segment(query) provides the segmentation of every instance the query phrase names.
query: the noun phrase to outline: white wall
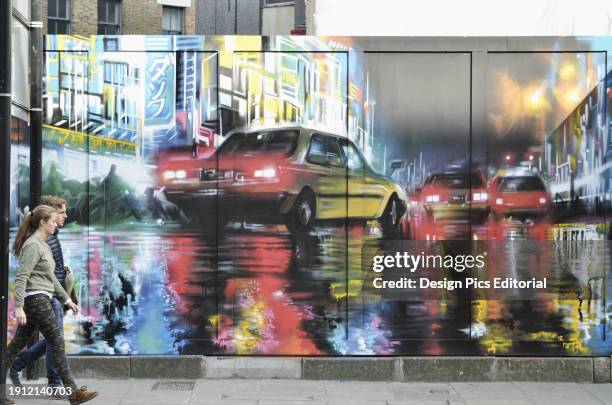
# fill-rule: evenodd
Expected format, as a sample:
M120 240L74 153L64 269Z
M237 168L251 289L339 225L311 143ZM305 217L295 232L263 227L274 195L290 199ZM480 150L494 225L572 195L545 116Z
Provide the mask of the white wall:
M163 5L176 7L180 7L187 8L192 6L192 0L157 0L157 3Z
M30 105L29 66L29 37L30 33L29 28L16 18L12 16L12 69L11 83L12 97L12 102L28 108ZM17 109L13 103L13 114L27 121L27 112L21 109ZM20 113L16 113L15 110L20 110Z
M289 35L294 26L294 11L293 4L289 6L283 6L267 7L263 8L262 19L262 35Z
M427 0L423 1L407 0L306 0L307 35L319 35L374 36L378 35L401 36L407 35L414 36L575 36L612 35L612 0Z

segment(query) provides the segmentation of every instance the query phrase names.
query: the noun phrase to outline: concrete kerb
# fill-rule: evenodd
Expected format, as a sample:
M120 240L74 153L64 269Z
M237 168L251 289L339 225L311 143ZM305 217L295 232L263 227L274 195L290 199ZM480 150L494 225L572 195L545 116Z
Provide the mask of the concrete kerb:
M131 374L131 369L130 365L131 359L129 356L68 356L67 358L69 367L73 375L78 378L122 379L130 378ZM44 360L43 356L43 363L41 369L45 371ZM42 370L41 376L46 373Z
M303 366L302 358L296 357L206 357L207 378L214 379L236 378L255 379L301 379Z
M181 356L68 356L68 362L75 378L120 378L187 379L224 379L228 378L261 379L351 380L358 381L446 382L483 382L506 381L561 382L612 382L612 357L497 357L491 356L453 357L266 357L185 355Z
M612 382L612 357L594 357L593 360L593 375L594 379L593 382L598 383L608 383Z
M342 357L338 358L304 358L303 363L303 378L311 380L339 380L362 381L396 381L399 376L396 371L397 370L396 363L400 361L400 358L389 358L381 357L375 358L369 357Z
M539 382L594 382L593 367L593 357L561 358L535 357L508 357L506 358L496 358L495 375L495 381Z
M206 377L206 357L197 355L183 355L179 356L132 356L130 359L130 375L132 378L171 379L200 379Z
M459 357L406 357L402 358L403 378L403 382L465 382L496 381L496 367L497 365L495 357Z
M303 379L312 379L384 381L423 382L485 382L508 381L561 382L595 382L594 358L509 357L494 357L490 356L478 357L441 357L365 358L304 358ZM599 374L603 376L610 371L602 361ZM602 382L605 377L599 377Z

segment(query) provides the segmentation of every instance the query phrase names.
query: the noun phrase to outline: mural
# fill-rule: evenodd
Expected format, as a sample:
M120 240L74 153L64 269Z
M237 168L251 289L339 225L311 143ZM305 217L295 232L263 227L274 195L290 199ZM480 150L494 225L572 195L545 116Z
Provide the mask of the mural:
M60 234L66 263L74 270L82 311L65 319L68 351L73 354L396 355L612 355L609 261L609 212L612 199L611 136L608 126L609 78L604 52L488 54L483 80L472 82L473 61L469 53L372 53L360 51L358 40L347 38L220 36L47 36L44 79L43 194L62 195L69 203L69 222ZM489 295L478 288L420 294L407 292L392 294L371 288L368 251L393 253L400 243L421 252L435 252L457 257L487 250L487 269L498 275L547 275L555 288L534 296ZM16 190L14 226L28 203ZM27 165L18 165L14 185L27 185ZM474 96L484 98L478 111L473 109ZM16 271L16 258L11 259L11 275ZM26 157L28 147L17 147Z

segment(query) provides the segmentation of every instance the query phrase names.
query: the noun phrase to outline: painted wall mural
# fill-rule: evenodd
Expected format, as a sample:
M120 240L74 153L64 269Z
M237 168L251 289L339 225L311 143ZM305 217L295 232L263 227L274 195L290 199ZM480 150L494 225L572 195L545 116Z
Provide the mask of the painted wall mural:
M219 36L47 36L44 79L43 193L63 196L69 203L69 221L60 234L66 262L74 272L82 311L65 319L69 354L398 355L612 355L610 224L608 214L612 205L612 135L609 128L610 77L604 52L489 53L480 80L472 80L474 61L469 53L390 53L361 51L358 38ZM552 290L530 295L489 295L479 288L439 291L390 293L372 288L368 252L393 252L400 245L424 254L443 253L455 258L487 250L487 270L499 276L545 274L554 285ZM14 190L27 184L27 165L16 159ZM16 226L28 202L15 190L12 224ZM11 259L11 275L16 272L16 258ZM26 157L27 146L15 149Z

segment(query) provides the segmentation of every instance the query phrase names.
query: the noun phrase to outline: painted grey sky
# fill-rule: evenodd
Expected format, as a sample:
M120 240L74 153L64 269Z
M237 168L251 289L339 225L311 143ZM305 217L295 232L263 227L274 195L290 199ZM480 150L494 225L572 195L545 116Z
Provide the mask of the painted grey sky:
M387 143L387 159L401 158L412 159L420 152L430 161L430 169L440 168L469 159L470 54L454 54L368 53L366 59L372 93L370 98L375 100L375 139ZM484 96L484 103L474 102L473 120L484 120L484 126L476 121L473 141L474 152L473 161L495 160L495 156L508 152L523 153L530 147L540 145L544 136L554 130L575 107L598 83L604 70L604 55L600 53L526 53L522 54L498 53L479 58L480 66L474 66L474 100ZM479 136L475 129L483 128L486 137ZM489 157L485 158L482 152L488 148Z
M372 53L366 55L367 67L373 94L369 97L375 100L375 118L374 133L375 139L385 139L388 146L388 157L412 159L422 152L426 155L436 156L436 160L444 162L467 158L469 146L470 78L470 54L438 54Z

